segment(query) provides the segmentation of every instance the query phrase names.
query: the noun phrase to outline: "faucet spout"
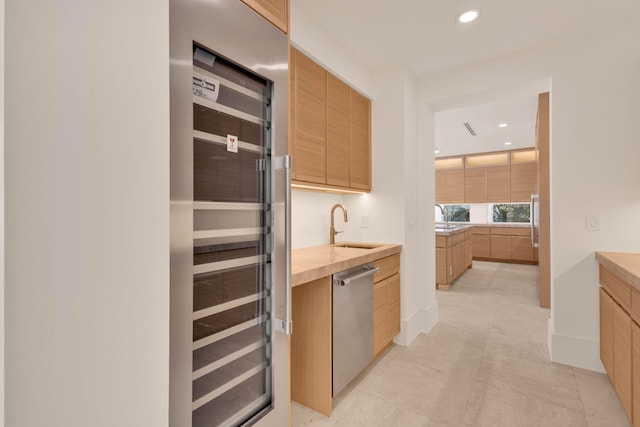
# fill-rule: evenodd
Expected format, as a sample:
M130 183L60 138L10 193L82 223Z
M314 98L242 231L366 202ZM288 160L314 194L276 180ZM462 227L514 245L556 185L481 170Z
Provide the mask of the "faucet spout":
M436 207L440 208L442 214L445 218L445 220L448 227L449 219L448 210L446 206L443 207L443 206L439 204L435 204Z
M331 215L330 237L330 244L335 244L335 237L338 233L342 233L344 231L337 231L335 230L334 221L334 213L337 208L339 208L343 210L343 218L345 223L348 222L348 216L346 207L342 204L336 204L332 207L330 217Z

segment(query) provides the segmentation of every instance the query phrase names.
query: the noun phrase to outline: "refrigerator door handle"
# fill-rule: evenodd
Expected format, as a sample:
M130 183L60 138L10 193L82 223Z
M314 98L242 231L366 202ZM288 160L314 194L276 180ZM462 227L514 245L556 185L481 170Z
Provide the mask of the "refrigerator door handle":
M536 205L539 204L539 194L531 194L531 243L533 248L539 247L539 242L537 242L535 237L536 233L536 223L537 219L535 213L536 215Z
M276 330L287 335L292 335L292 297L291 274L291 250L292 246L291 241L291 191L292 169L292 160L290 155L276 157L276 169L283 169L285 172L285 190L284 194L285 212L285 228L284 232L285 236L284 240L285 242L285 319L277 319L276 324Z

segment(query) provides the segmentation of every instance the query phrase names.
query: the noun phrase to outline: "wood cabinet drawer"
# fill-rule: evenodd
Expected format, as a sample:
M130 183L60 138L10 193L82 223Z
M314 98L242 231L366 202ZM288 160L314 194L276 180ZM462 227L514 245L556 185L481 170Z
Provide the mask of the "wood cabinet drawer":
M491 227L473 227L472 231L474 235L479 234L483 235L487 235L491 233Z
M446 248L447 244L447 236L436 236L436 247L439 248Z
M449 237L450 240L449 245L451 246L456 245L464 241L465 239L465 234L462 232L461 232Z
M491 235L517 236L530 236L532 230L528 227L491 227Z
M374 261L374 267L380 268L380 271L374 275L374 282L378 282L383 280L399 272L400 270L400 254L397 254Z
M631 287L616 276L610 271L601 265L600 264L599 276L600 284L607 289L613 298L624 308L630 311L631 305Z

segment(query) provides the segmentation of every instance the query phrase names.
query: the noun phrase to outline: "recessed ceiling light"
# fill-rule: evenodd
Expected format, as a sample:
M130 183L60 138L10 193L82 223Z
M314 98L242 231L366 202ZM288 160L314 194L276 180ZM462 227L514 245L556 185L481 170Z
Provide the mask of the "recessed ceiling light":
M470 10L463 13L458 16L458 22L463 23L468 23L473 21L477 19L479 15L479 11L477 10Z
M509 142L505 142L504 145L510 145L513 143Z
M500 123L498 126L498 127L503 128L507 127L508 125L508 123Z
M441 151L437 148L435 148L434 152L435 154L439 154L440 152Z

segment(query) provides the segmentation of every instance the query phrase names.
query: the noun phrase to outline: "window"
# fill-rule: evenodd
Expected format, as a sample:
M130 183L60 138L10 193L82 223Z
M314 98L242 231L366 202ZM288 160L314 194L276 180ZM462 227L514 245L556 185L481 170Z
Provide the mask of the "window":
M447 209L450 222L470 222L470 205L443 205ZM435 208L436 214L435 222L445 222L446 219L438 207Z
M528 203L504 203L502 204L489 204L488 206L489 210L488 215L489 222L498 223L530 223L530 213L531 205Z

